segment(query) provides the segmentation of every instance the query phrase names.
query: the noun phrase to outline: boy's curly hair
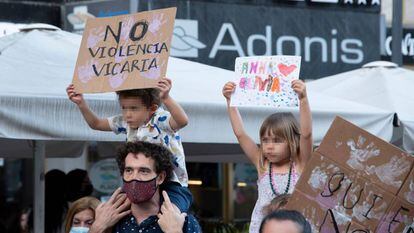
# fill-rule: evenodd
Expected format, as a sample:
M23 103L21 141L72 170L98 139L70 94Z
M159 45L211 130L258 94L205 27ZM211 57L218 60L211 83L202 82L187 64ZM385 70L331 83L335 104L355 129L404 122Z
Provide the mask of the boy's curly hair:
M116 92L118 96L119 99L126 98L135 98L133 97L140 99L144 105L148 108L155 104L156 105L160 106L161 101L160 97L160 93L158 89L154 88L146 88L144 89L138 89L124 90L118 91Z
M125 159L130 152L135 155L141 153L145 155L145 157L150 158L154 160L155 167L155 171L157 175L164 171L165 171L166 175L165 181L170 181L172 176L173 166L171 160L171 152L166 148L160 145L154 144L148 142L140 141L135 142L128 142L120 146L117 151L116 158L120 172L122 177L125 167Z

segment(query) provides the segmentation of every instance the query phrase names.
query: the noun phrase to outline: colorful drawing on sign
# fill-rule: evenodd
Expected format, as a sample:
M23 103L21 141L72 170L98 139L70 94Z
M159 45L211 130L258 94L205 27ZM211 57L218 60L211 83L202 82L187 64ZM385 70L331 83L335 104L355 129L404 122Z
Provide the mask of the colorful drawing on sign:
M262 57L240 57L236 59L235 70L236 75L235 82L237 86L235 91L231 99L231 106L258 106L281 107L294 107L298 106L298 97L291 87L291 82L294 80L299 78L301 57L297 56L264 56Z
M159 79L165 76L167 67L174 22L176 12L176 8L163 9L107 18L99 18L88 20L84 32L73 79L76 91L80 93L112 92L120 90L155 87Z

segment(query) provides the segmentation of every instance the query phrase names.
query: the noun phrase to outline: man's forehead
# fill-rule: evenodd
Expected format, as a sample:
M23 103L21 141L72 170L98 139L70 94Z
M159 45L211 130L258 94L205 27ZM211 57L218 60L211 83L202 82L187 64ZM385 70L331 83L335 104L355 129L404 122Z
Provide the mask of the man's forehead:
M145 166L153 167L154 163L154 160L150 157L146 157L143 153L139 153L133 154L135 153L130 153L126 156L125 161L125 166L138 166L136 165L143 166L147 165Z

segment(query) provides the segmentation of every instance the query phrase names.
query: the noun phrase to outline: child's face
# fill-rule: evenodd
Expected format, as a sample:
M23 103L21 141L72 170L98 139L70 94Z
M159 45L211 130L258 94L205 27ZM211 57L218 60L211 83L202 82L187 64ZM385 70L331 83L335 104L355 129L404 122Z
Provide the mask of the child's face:
M122 114L124 119L130 127L136 129L145 124L149 121L151 117L156 110L157 106L155 105L149 108L142 103L142 100L136 97L123 97L119 99L119 102L122 110Z
M269 161L273 163L277 163L287 159L289 158L289 150L288 143L283 139L279 137L268 131L261 139L261 144L263 156L265 156Z
M265 225L262 231L264 233L299 233L301 232L298 225L294 222L290 220L269 220Z

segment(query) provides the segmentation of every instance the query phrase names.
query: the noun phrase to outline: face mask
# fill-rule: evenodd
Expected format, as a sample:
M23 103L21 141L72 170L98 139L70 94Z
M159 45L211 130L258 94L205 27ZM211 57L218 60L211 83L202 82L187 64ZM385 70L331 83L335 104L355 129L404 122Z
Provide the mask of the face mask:
M153 197L157 189L156 181L157 175L156 177L152 179L147 181L143 181L135 180L127 181L123 180L124 184L122 189L126 194L128 198L132 203L137 204L148 201L149 200Z
M68 233L87 233L89 232L89 228L85 227L71 227L70 232Z

